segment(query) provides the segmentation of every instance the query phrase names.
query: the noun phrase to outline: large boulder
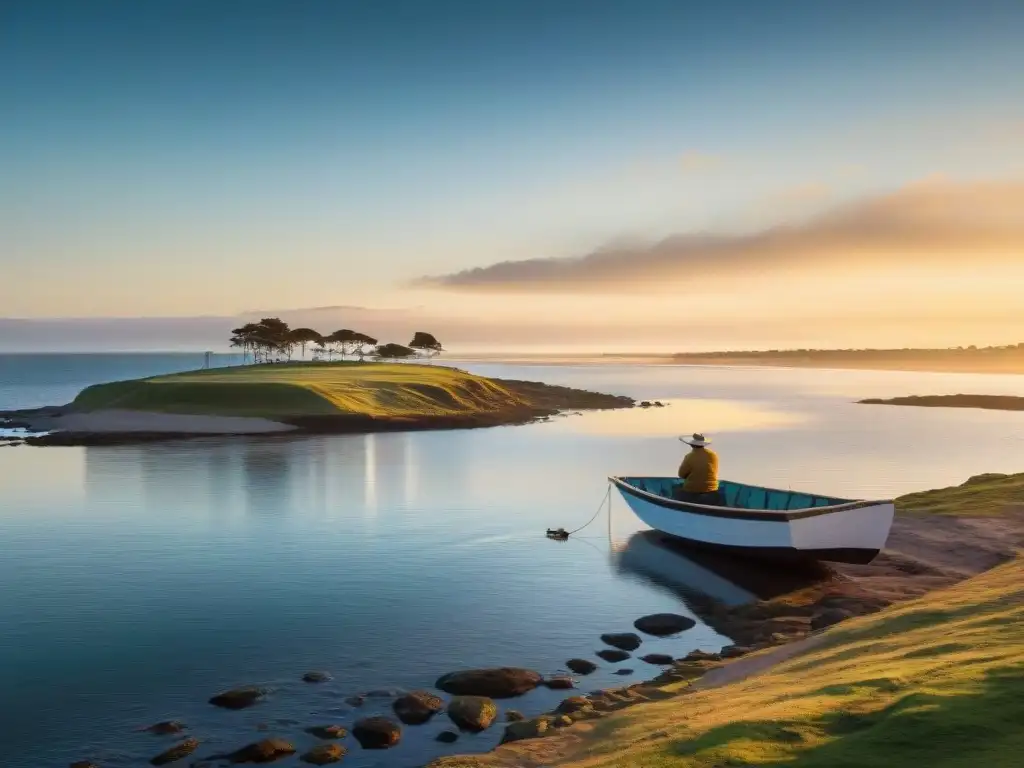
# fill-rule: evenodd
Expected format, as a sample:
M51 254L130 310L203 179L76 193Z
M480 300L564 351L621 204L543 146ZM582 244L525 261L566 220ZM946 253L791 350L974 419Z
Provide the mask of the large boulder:
M582 696L572 696L560 702L555 711L560 714L570 714L592 708L592 703L589 698Z
M601 641L615 648L626 651L634 651L641 645L642 639L636 633L612 633L601 635Z
M346 753L346 749L338 744L324 744L315 746L301 756L300 759L304 762L315 765L325 765L340 762Z
M614 649L604 649L597 652L596 655L608 662L615 663L623 661L630 658L630 654L625 651Z
M354 737L364 749L386 749L398 744L401 738L401 729L399 725L387 717L378 716L359 719L354 725L352 731Z
M401 722L408 725L417 725L425 723L435 714L444 709L444 702L437 696L426 691L413 691L396 699L392 706L396 715Z
M459 738L458 732L449 730L447 730L438 734L435 740L439 742L448 744L456 742Z
M538 672L520 668L502 667L504 668L476 669L446 674L437 680L436 687L446 693L462 696L476 696L492 698L510 698L529 692L543 683L543 678Z
M657 636L665 636L675 634L692 628L697 625L695 619L671 613L660 613L642 617L633 622L636 629L647 634Z
M296 750L291 743L282 739L270 738L246 746L229 755L229 760L234 763L267 763L294 754Z
M249 686L225 691L210 698L209 703L219 707L236 710L250 707L262 699L267 693L266 689L254 686Z
M187 738L154 757L150 760L150 764L156 766L163 766L183 759L191 754L198 748L200 743L197 739L191 738Z
M588 660L582 659L571 659L566 663L566 667L571 671L577 674L588 675L592 673L597 669L597 665Z
M492 724L497 715L497 708L493 700L487 697L479 696L455 696L448 707L448 714L452 721L462 730L477 732L485 730Z
M691 651L679 661L685 661L689 662L696 661L718 661L723 657L718 653L710 653L696 649Z
M506 728L502 739L502 743L507 743L522 740L542 737L548 734L551 728L552 716L542 716L533 719L509 724Z

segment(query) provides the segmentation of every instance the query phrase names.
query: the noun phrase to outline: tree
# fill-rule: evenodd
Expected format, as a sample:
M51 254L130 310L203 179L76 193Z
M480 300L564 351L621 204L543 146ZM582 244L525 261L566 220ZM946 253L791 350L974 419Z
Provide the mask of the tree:
M376 347L374 354L377 358L384 359L405 359L417 355L414 349L395 343L387 343Z
M355 349L359 356L360 360L363 360L366 346L373 347L377 346L378 340L363 333L357 332L354 339Z
M407 347L424 352L429 359L437 355L444 351L442 345L432 334L420 331L416 331L414 337Z
M289 339L291 343L300 345L302 352L302 357L305 358L307 344L320 342L322 338L320 333L312 329L305 327L293 329L289 332Z

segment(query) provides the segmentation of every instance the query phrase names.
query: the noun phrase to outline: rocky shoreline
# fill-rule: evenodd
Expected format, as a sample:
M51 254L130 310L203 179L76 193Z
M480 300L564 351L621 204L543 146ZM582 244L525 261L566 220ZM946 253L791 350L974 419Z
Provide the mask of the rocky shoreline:
M234 750L214 752L189 765L208 768L225 763L264 763L295 755L308 764L325 765L341 761L349 749L387 750L401 743L405 732L446 717L448 727L434 735L437 743L455 744L464 736L504 726L499 745L490 753L472 758L477 764L520 765L527 762L516 749L544 749L530 745L571 731L574 724L603 718L626 707L678 696L743 678L804 650L831 626L956 583L1012 559L1024 542L1024 512L987 518L908 515L897 516L887 549L872 564L823 566L779 574L767 569L747 577L762 582L764 598L741 605L728 605L699 594L686 594L686 602L699 618L733 642L716 652L692 651L678 658L663 654L643 654L644 638L681 637L696 624L692 618L676 614L657 614L637 618L631 631L610 631L598 638L604 647L591 658L569 659L548 674L515 667L453 671L438 678L432 690L370 691L345 698L348 714L335 722L282 722L257 726L264 738L244 740ZM162 739L174 739L150 759L153 765L172 764L202 750L203 735L178 721L163 721L143 729ZM600 665L630 663L634 660L663 667L654 679L623 686L586 691L585 681ZM208 699L212 707L229 710L249 709L281 694L266 686L248 686L219 693ZM528 716L509 705L540 688L565 698L544 713ZM332 676L326 671L310 671L297 677L310 686L331 686ZM453 757L435 759L434 768L465 766L467 758ZM730 568L750 569L733 561L709 562L703 563L726 574ZM100 763L76 763L74 768L104 768ZM687 550L687 558L705 557Z

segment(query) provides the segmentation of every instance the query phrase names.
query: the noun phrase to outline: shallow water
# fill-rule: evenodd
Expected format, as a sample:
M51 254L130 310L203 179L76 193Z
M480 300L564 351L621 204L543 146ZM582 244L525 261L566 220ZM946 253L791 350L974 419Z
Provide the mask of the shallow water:
M670 408L587 414L521 427L434 433L236 440L219 439L125 447L0 449L0 540L5 545L0 567L0 742L11 765L61 766L87 756L105 766L143 766L166 742L133 729L167 717L188 721L207 754L263 737L259 723L303 746L314 742L300 728L387 710L389 701L371 699L363 710L350 712L343 698L369 689L429 687L441 673L470 666L521 665L554 673L572 656L592 657L602 632L628 630L635 617L655 611L689 612L683 596L690 585L716 592L724 599L742 601L748 593L684 561L629 540L640 526L615 496L610 529L606 516L566 544L543 539L546 527L582 525L604 499L607 474L673 474L680 457L679 433L703 430L715 436L726 478L845 496L883 496L960 482L972 473L1024 469L1024 413L854 405L859 397L953 393L1024 394L1024 378L911 373L666 367L564 367L473 365L481 373L565 384L671 402ZM385 752L350 751L349 765L419 765L438 754L490 748L500 736L500 727L443 748L432 737L449 726L443 715L427 726L408 728L401 747ZM259 682L279 688L269 702L241 712L223 712L205 701L225 686ZM643 651L682 655L695 646L712 651L728 641L701 624L676 638L644 641ZM580 684L586 690L653 676L657 669L633 660L603 668ZM543 690L508 704L528 714L545 710L558 696ZM331 671L334 681L314 687L298 681L311 668ZM613 676L615 666L633 668L632 676Z

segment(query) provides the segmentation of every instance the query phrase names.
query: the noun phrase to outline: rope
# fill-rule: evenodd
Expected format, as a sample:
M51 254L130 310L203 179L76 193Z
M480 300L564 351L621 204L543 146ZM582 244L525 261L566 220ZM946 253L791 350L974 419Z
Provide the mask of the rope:
M607 491L595 513L588 522L576 529L567 532L565 536L570 536L586 528L596 520L604 508L606 504L610 503L611 491L611 486L609 483Z

